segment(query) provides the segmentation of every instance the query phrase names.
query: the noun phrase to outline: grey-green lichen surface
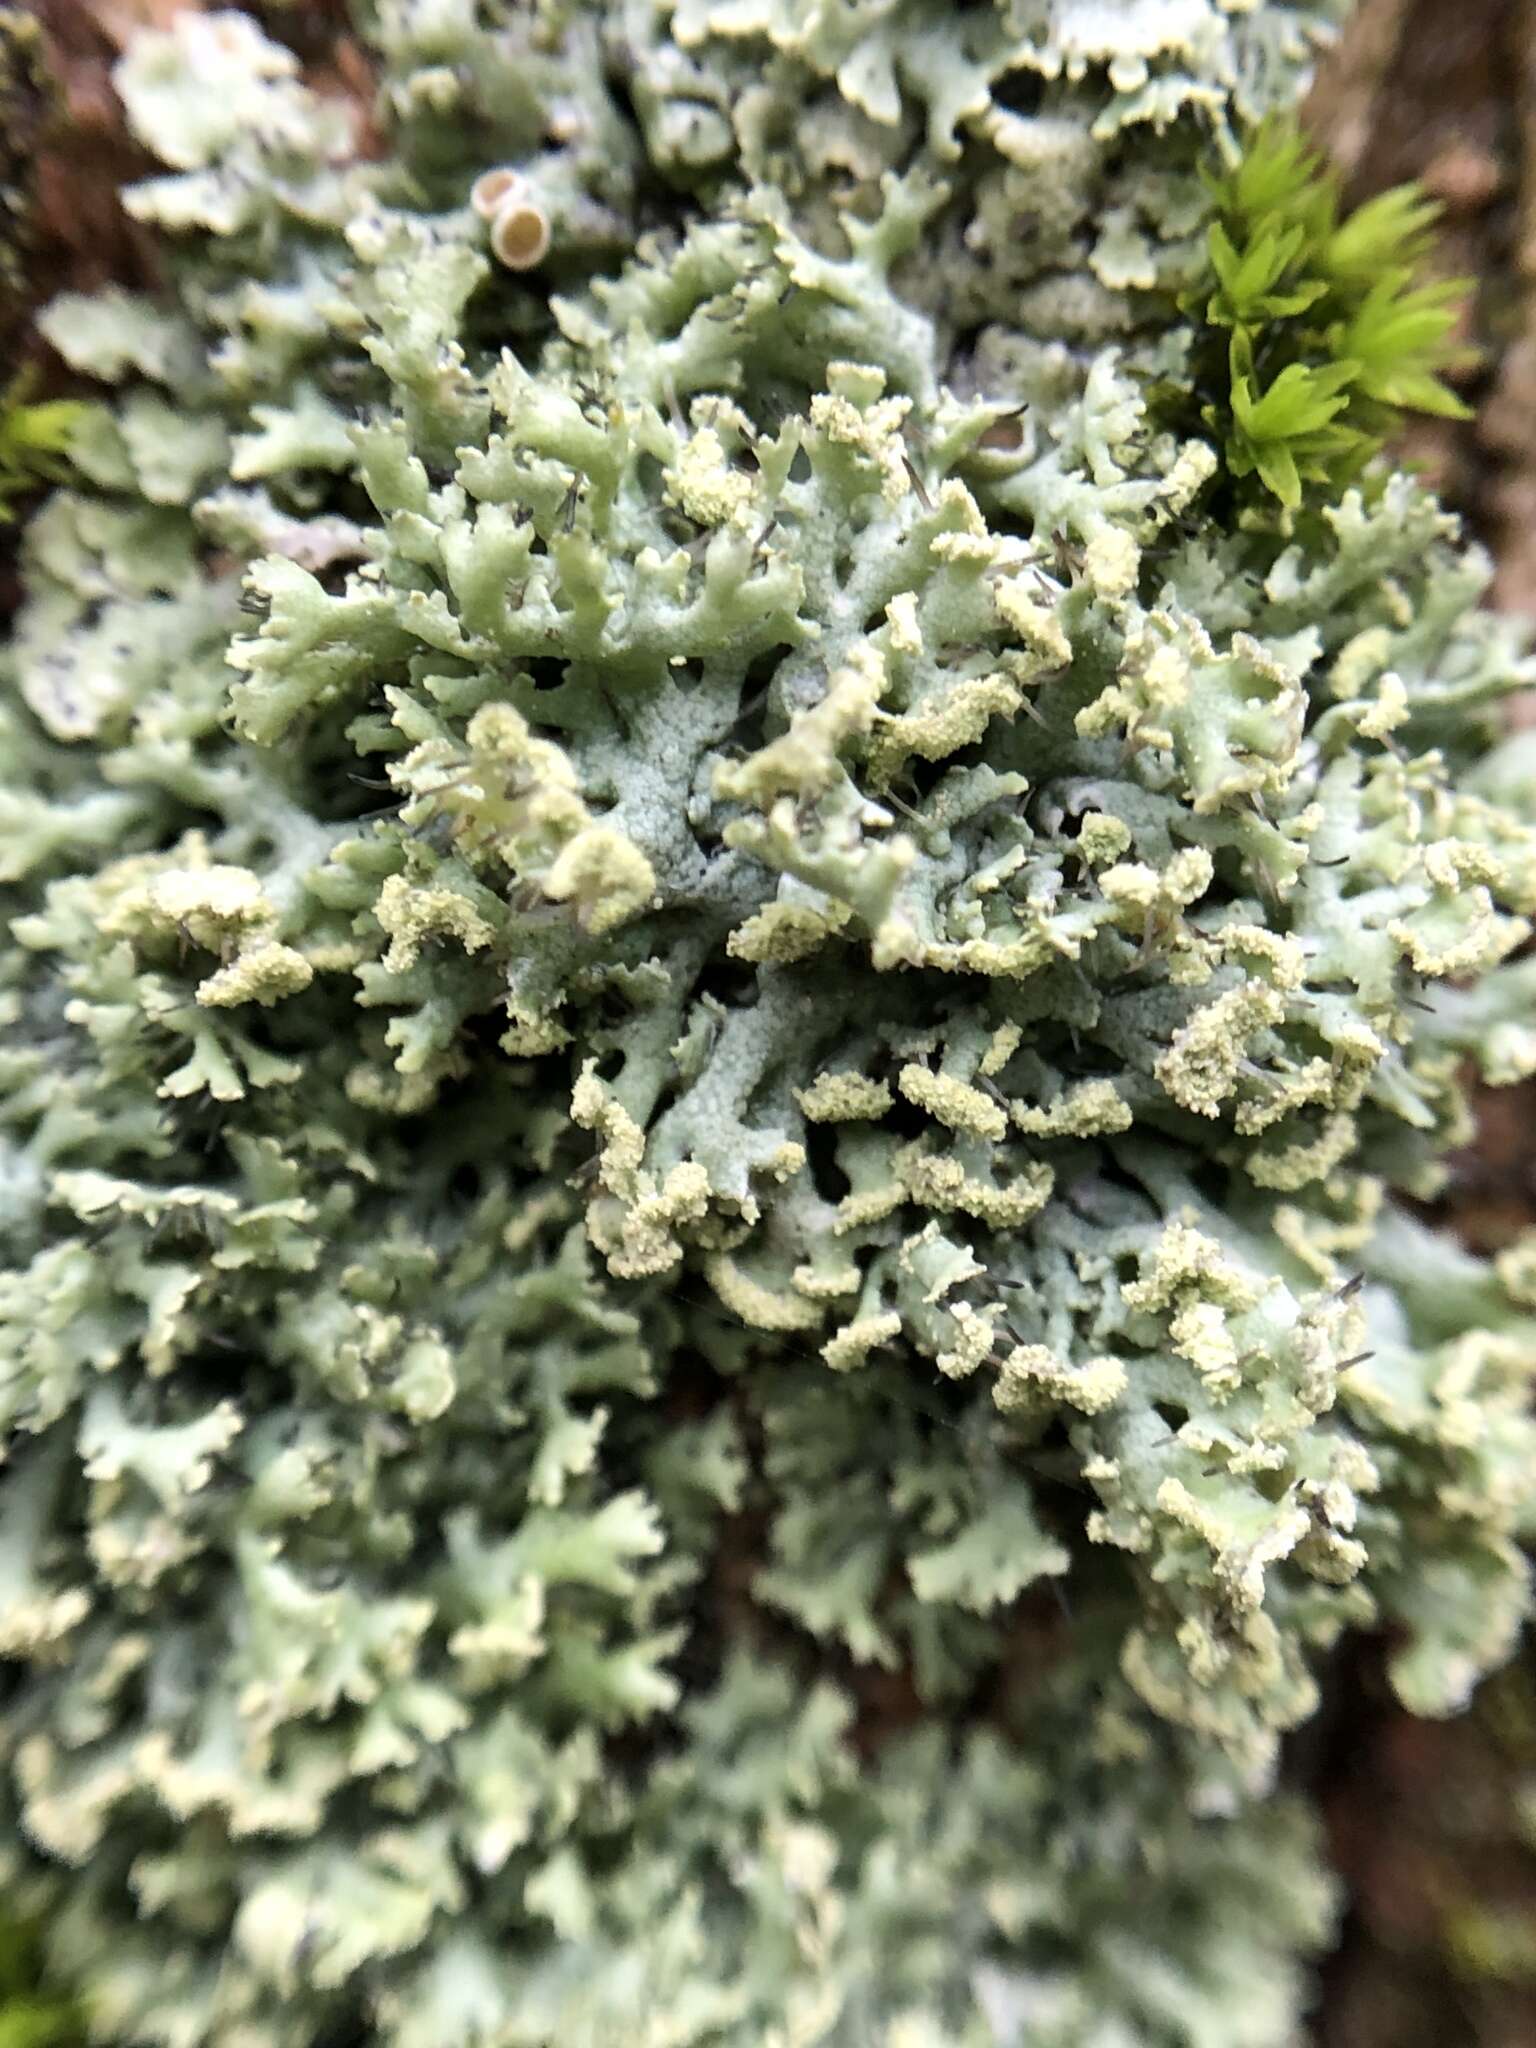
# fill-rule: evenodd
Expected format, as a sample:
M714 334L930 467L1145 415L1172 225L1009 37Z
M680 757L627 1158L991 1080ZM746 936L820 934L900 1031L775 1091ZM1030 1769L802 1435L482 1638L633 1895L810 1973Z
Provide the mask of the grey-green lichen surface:
M1296 93L1337 8L1234 0L624 0L584 6L381 0L360 15L379 62L382 153L245 17L192 14L130 46L118 80L135 132L166 168L125 195L165 247L165 295L60 299L43 328L73 367L115 388L75 436L76 481L34 514L0 710L0 1215L0 1758L10 1894L38 1909L100 2041L170 2048L1289 2048L1333 1902L1307 1814L1274 1791L1281 1738L1308 1718L1343 1634L1377 1629L1410 1707L1453 1712L1520 1626L1535 1469L1536 1248L1479 1263L1411 1219L1466 1130L1465 1082L1535 1072L1536 753L1499 737L1499 700L1532 677L1511 631L1477 607L1486 569L1419 485L1381 465L1336 500L1210 517L1217 451L1162 429L1147 394L1185 359L1170 303L1201 260L1201 159Z

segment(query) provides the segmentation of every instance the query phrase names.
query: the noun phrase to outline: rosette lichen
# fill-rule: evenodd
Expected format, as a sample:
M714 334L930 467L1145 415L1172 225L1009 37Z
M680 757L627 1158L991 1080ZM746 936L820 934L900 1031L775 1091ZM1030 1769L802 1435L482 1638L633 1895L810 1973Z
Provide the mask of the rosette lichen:
M56 300L43 329L77 372L117 387L72 438L80 482L34 516L0 719L3 1197L0 1751L18 1887L104 2040L196 2048L843 2044L1285 2048L1330 1903L1305 1814L1274 1794L1280 1739L1309 1716L1339 1637L1377 1627L1410 1706L1452 1712L1519 1628L1533 1463L1530 1257L1482 1265L1411 1220L1465 1126L1468 1063L1498 1082L1536 1071L1523 943L1536 901L1530 746L1497 743L1497 703L1530 674L1510 631L1475 607L1486 573L1429 495L1390 469L1220 521L1223 450L1172 426L1163 394L1195 347L1171 311L1206 243L1199 161L1293 92L1330 8L1178 4L936 6L472 7L371 8L384 155L244 17L191 15L131 46L119 78L131 121L168 168L126 198L166 239L168 295ZM538 264L492 259L508 192L548 225ZM1081 157L1083 205L1026 255L1064 153ZM1043 291L986 252L1004 222ZM1167 253L1106 271L1105 234Z

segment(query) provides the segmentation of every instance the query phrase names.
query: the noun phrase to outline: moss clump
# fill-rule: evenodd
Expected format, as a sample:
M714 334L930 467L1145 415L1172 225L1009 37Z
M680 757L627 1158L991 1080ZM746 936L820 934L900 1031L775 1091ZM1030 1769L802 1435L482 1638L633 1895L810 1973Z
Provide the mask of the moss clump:
M1440 374L1461 357L1451 338L1465 284L1420 282L1438 207L1412 185L1399 186L1345 214L1338 178L1309 146L1292 118L1276 116L1252 134L1231 170L1208 181L1215 214L1208 231L1209 275L1184 295L1184 310L1204 325L1195 356L1195 388L1221 392L1201 407L1201 419L1220 439L1228 475L1239 482L1252 476L1287 509L1299 506L1304 484L1335 495L1356 478L1411 412L1466 418L1467 410Z
M83 2040L79 2016L70 2003L44 1980L35 1932L4 1912L0 1912L0 2048L78 2048Z
M66 475L69 443L87 411L82 403L68 400L28 401L29 379L19 378L0 397L0 522L14 519L16 499Z

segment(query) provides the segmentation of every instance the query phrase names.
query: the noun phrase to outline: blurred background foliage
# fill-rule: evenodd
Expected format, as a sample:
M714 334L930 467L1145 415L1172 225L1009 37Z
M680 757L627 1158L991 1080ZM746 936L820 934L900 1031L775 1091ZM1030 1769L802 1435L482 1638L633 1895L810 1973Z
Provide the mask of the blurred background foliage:
M1300 1743L1295 1762L1319 1795L1352 1903L1319 1991L1313 2036L1319 2048L1523 2048L1536 2041L1536 1646L1529 1644L1517 1662L1484 1689L1470 1715L1452 1724L1413 1722L1392 1704L1367 1651L1340 1678L1333 1716ZM1494 602L1536 620L1536 0L1365 0L1315 87L1306 118L1357 202L1414 177L1442 204L1434 259L1441 276L1472 278L1457 337L1468 353L1451 378L1469 411L1466 419L1417 419L1404 434L1402 454L1427 474L1495 558ZM1460 1159L1436 1218L1481 1251L1497 1251L1536 1221L1536 1084L1486 1096L1475 1143ZM1536 724L1536 701L1516 705L1518 721Z
M76 2017L65 1998L43 1984L33 1931L0 1913L0 2048L76 2048L84 2040Z

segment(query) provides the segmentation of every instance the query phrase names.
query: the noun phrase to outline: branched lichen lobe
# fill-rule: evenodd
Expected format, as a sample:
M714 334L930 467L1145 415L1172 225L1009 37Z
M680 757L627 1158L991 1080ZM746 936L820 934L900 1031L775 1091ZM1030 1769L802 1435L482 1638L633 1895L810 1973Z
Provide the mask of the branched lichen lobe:
M1313 1710L1322 1656L1347 1628L1387 1627L1403 1698L1445 1713L1507 1648L1523 1612L1536 1336L1523 1263L1478 1264L1407 1220L1464 1121L1460 1071L1536 1072L1523 941L1536 900L1528 747L1495 744L1498 700L1529 677L1510 631L1475 607L1486 571L1417 484L1377 467L1344 492L1225 526L1205 516L1223 456L1158 407L1191 342L1166 309L1205 244L1199 156L1293 93L1331 7L1175 5L981 7L705 3L519 12L507 27L401 0L375 21L391 152L358 162L343 119L243 17L190 15L134 44L120 72L130 118L168 168L129 199L167 238L174 293L56 301L44 327L77 369L118 387L71 443L80 476L29 527L26 605L5 662L0 1097L0 1403L6 1434L0 1757L32 1884L102 2038L183 2048L313 2048L343 2024L393 2048L881 2042L887 2048L1125 2041L1284 2048L1329 1903L1305 1818L1270 1791L1281 1736ZM536 191L549 248L528 270L490 262L488 171ZM857 1724L857 1687L884 1669L922 1718L887 1744ZM607 97L622 74L645 144Z

